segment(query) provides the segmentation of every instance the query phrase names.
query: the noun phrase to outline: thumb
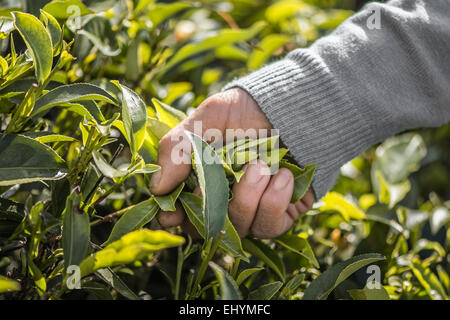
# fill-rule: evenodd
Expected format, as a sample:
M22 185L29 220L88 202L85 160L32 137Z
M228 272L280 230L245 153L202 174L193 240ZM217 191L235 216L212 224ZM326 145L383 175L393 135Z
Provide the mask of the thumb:
M156 195L163 195L168 193L174 189L188 177L191 169L191 162L192 146L190 140L187 135L186 131L192 132L208 140L204 132L208 130L208 133L215 132L214 137L214 142L223 141L223 136L228 116L228 109L227 104L224 105L218 97L213 96L206 100L188 117L181 122L164 136L159 142L158 151L158 164L162 169L152 175L150 183L150 191ZM209 129L217 129L210 131Z

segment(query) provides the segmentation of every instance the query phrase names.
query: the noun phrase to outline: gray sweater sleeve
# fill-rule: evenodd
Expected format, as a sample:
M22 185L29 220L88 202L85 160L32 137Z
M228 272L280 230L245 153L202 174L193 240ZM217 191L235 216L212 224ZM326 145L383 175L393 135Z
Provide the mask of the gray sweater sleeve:
M333 187L342 165L359 154L371 145L399 132L412 128L437 126L450 122L450 0L394 0L384 4L372 3L344 22L331 34L315 42L310 48L294 50L283 59L273 63L228 84L225 88L239 87L247 91L255 100L275 128L279 129L282 142L290 149L297 162L301 165L316 163L318 167L312 185L318 200ZM369 28L367 21L373 18L376 11L380 14L380 29Z

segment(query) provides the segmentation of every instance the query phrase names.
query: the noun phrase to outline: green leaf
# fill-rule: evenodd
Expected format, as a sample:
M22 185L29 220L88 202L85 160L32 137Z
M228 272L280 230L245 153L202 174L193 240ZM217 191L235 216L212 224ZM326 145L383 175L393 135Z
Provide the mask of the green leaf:
M320 266L307 240L297 235L289 234L284 234L275 239L275 241L287 249L299 255L304 257L311 262L314 267L319 268Z
M51 37L52 44L54 53L57 53L60 47L60 41L62 38L62 30L57 20L50 14L42 10L40 10L41 14L41 21L43 21L45 26Z
M437 276L431 271L429 267L420 262L417 258L410 262L410 266L413 273L420 283L425 289L431 299L436 300L447 300L448 297L444 289Z
M154 98L153 97L152 101L157 113L158 119L162 122L167 125L171 128L175 127L176 125L186 118L186 114L185 114L181 111L170 106Z
M261 286L257 289L249 293L248 300L270 300L279 290L283 285L283 283L279 281L274 281L276 282L269 283Z
M239 286L245 281L252 275L257 273L262 270L264 270L264 268L260 267L258 268L251 268L243 270L238 276L236 280L236 282L238 285Z
M64 256L64 264L66 269L73 264L77 266L81 263L85 256L89 246L90 234L90 220L88 214L79 210L80 199L78 193L74 193L68 197L66 201L66 208L63 214L63 227L62 244Z
M47 288L47 284L45 279L41 271L34 263L32 259L28 259L28 270L30 274L32 277L37 289L39 296L42 296L44 292L45 292Z
M116 169L110 165L98 151L94 150L92 153L93 158L97 167L103 175L111 179L123 177L130 173L129 171L125 169L125 170Z
M35 71L37 80L41 84L47 79L51 71L53 60L53 53L52 42L49 34L42 23L37 18L30 14L15 11L11 13L14 19L14 25L21 35L25 42L30 54L33 58Z
M171 193L167 195L163 196L153 196L153 198L157 203L162 211L174 211L176 210L175 203L184 187L185 183L182 183Z
M14 280L0 275L0 293L2 293L14 291L19 291L21 290L21 286L20 283Z
M294 189L293 194L291 199L291 203L296 203L301 200L308 190L311 184L314 173L316 169L316 165L313 164L305 166L303 169L295 165L290 163L285 160L280 160L280 167L289 169L293 173L294 177Z
M126 234L130 232L141 228L152 220L155 216L159 208L155 200L152 198L141 202L127 210L117 222L114 226L109 237L101 246L105 246L119 239Z
M147 16L152 23L152 28L154 28L160 24L161 22L185 9L192 7L192 4L185 2L176 2L174 3L168 3L170 4L161 3L153 4L150 8L149 13L148 11Z
M374 287L372 289L367 286L370 284L366 284L366 286L362 289L358 289L350 290L348 291L351 297L355 300L389 300L389 295L382 285L380 283L374 284L376 283L372 283L373 286L379 286L379 288Z
M206 239L217 237L224 226L226 220L228 207L228 199L229 191L228 182L220 159L214 149L205 142L198 136L192 133L186 132L191 141L193 147L194 153L196 171L202 195L202 210L205 226L205 235Z
M319 209L322 211L334 211L340 213L343 218L347 221L350 221L350 219L361 220L366 218L365 213L360 209L346 200L343 195L333 191L327 193L322 199L323 205Z
M56 180L61 179L67 175L67 169L65 163L54 151L45 145L33 139L20 135L10 134L0 135L0 186L4 186L46 180Z
M221 291L221 300L242 300L242 296L235 281L231 277L223 268L213 262L209 262L209 266L214 270L215 275L219 282Z
M113 288L119 293L126 298L130 300L140 300L138 296L122 281L120 277L109 268L102 268L104 269L99 269L94 273L102 280Z
M189 219L201 236L205 239L205 230L202 213L202 199L195 194L186 192L182 192L179 197L179 199ZM234 227L227 216L225 223L224 228L225 233L220 244L220 247L230 253L235 257L239 257L243 260L249 262L242 248L241 240Z
M238 42L250 40L254 37L266 26L266 22L258 21L249 28L236 30L232 29L223 29L216 35L208 38L197 44L188 44L181 48L164 67L164 71L168 70L177 64L200 53L217 48L221 46Z
M49 13L53 16L58 19L66 19L73 15L78 14L81 16L92 13L94 13L84 5L81 1L77 0L54 0L44 6L43 10Z
M342 282L355 272L365 266L385 259L385 257L379 254L370 253L361 255L355 256L345 261L336 264L331 267L314 280L311 283L309 287L305 291L303 299L306 300L325 300L332 291Z
M142 100L137 93L125 86L118 83L114 83L122 90L122 118L125 131L128 137L132 154L136 156L143 143L145 138L145 134L147 115L147 111L145 103Z
M127 264L144 259L149 258L153 252L166 248L180 245L184 243L184 238L161 230L154 231L146 229L142 229L128 233L118 240L109 244L103 249L85 258L80 265L81 275L83 277L99 269L109 267L120 265Z
M66 85L60 86L48 92L36 100L33 112L31 114L32 117L37 115L55 106L81 101L92 100L104 101L112 104L116 104L114 97L106 91L98 86L86 83L78 83L76 84Z
M288 36L279 34L270 34L263 39L252 52L250 56L247 61L247 65L250 70L255 70L259 68L264 64L266 60L270 58L275 51L281 47L291 39Z
M159 120L152 118L148 118L147 128L150 132L150 133L154 135L156 141L153 142L159 141L165 134L166 134L170 131L171 127Z
M284 264L280 257L278 256L277 252L272 249L267 245L261 241L256 239L250 239L246 238L241 240L245 251L249 252L252 255L261 260L275 272L280 278L283 282L285 278L285 269Z

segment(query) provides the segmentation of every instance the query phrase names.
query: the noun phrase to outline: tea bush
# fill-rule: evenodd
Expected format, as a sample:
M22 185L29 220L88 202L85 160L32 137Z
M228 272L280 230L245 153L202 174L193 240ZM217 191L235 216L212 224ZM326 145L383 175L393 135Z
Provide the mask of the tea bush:
M153 196L148 189L149 177L160 168L156 164L158 141L209 95L218 91L231 79L255 69L297 47L305 46L334 28L356 9L356 1L289 0L156 2L152 0L26 0L1 2L0 17L0 299L363 299L447 299L449 294L449 152L450 126L404 133L369 149L343 167L337 185L285 234L273 240L240 239L227 217L230 186L242 176L241 166L233 164L232 159L266 159L278 137L261 140L239 140L216 151L195 135L190 136L194 151L194 169L188 179L168 196ZM201 238L193 239L177 227L162 231L155 218L158 210L173 211L176 203L182 206ZM274 162L291 170L296 180L293 201L302 197L310 185L315 166L311 164L302 169L289 161L288 150L280 148ZM220 161L210 164L201 157L205 153ZM258 145L266 152L255 154L250 148ZM192 192L199 184L203 197Z

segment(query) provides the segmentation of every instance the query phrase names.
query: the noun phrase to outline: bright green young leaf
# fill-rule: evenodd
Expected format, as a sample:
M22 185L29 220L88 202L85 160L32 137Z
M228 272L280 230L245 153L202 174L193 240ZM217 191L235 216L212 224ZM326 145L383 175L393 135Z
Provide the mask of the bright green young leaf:
M21 286L20 283L14 280L0 275L0 293L2 293L14 291L19 291L21 290Z
M114 226L109 237L106 241L102 246L105 246L119 239L124 235L130 232L141 228L148 223L154 218L158 211L159 207L155 200L152 198L139 203L132 207L124 213Z
M270 300L279 290L283 285L283 283L279 281L274 281L276 282L269 283L261 286L255 290L249 293L248 300Z
M356 289L350 290L348 291L351 297L355 300L389 300L389 295L382 285L379 283L376 284L372 282L373 288L369 288L369 284L368 284L362 289Z
M345 280L355 272L365 266L385 259L385 257L379 254L370 253L352 257L352 258L336 264L331 267L314 280L311 283L309 287L305 291L303 299L306 300L325 300L328 296L339 284Z
M205 226L205 235L206 239L217 237L224 226L227 217L229 188L225 173L220 159L214 149L205 142L199 137L193 133L187 132L193 146L196 170L201 191L202 191L202 210Z
M125 131L128 137L132 154L136 156L144 141L147 117L147 111L145 103L142 100L137 93L125 86L118 83L114 83L122 90L122 118Z
M99 151L94 150L92 153L93 158L97 167L103 175L107 177L112 179L114 178L118 178L126 176L130 172L127 170L120 170L113 167L106 161Z
M171 128L175 127L177 124L186 118L186 116L183 112L172 107L154 98L153 97L152 101L157 113L158 119L162 122L167 125Z
M43 10L47 12L53 16L58 19L66 19L70 17L75 15L82 16L87 14L94 13L89 9L79 0L54 0L44 6Z
M346 221L350 221L350 219L360 220L365 219L365 213L357 207L346 200L343 195L333 191L328 193L320 200L325 204L319 208L322 211L335 211L341 214L341 215Z
M35 116L55 106L81 101L92 100L104 101L112 104L116 104L114 97L106 91L98 86L86 83L78 83L76 84L66 85L60 86L48 92L36 100L33 112L32 111L31 116Z
M197 44L188 44L181 48L171 59L168 64L164 67L164 71L168 70L177 64L193 56L206 51L214 49L221 46L238 42L242 41L246 41L251 39L255 36L265 27L266 23L261 21L254 23L249 29L241 29L237 30L231 29L223 29L216 35L208 38Z
M201 236L205 239L205 230L202 213L202 199L195 194L186 192L182 192L179 197L179 199L189 219ZM242 248L241 240L234 227L227 216L225 223L224 228L225 233L219 246L236 257L240 257L243 261L248 261Z
M283 262L276 252L267 245L261 241L256 239L250 239L246 238L242 240L244 250L248 252L252 255L261 260L275 272L280 278L283 282L285 278L285 267Z
M425 267L423 263L417 259L413 259L415 260L410 262L411 269L413 273L420 283L425 289L431 299L436 300L447 300L448 297L443 287L438 278L429 267Z
M154 28L162 22L168 18L188 8L192 7L192 4L186 2L182 2L176 1L178 2L171 3L165 4L167 3L159 3L151 5L147 14L147 18L148 17L152 23L152 28Z
M32 259L30 259L26 262L28 262L28 270L30 274L32 277L37 289L39 296L42 296L43 294L47 289L47 285L46 280L42 274L41 270L35 265Z
M166 134L170 131L171 127L159 120L152 118L148 118L147 126L147 130L151 132L148 132L154 135L153 143L155 143L157 147L157 142Z
M66 208L63 214L63 229L62 244L64 255L64 264L66 269L72 265L78 266L85 257L89 245L90 235L90 220L88 214L79 210L80 200L78 193L74 193L68 197L66 201Z
M301 200L308 190L311 184L314 173L316 169L316 165L313 164L305 166L303 169L295 165L290 163L285 160L280 160L279 164L281 168L287 168L293 173L294 177L294 189L293 194L291 199L291 203L296 203Z
M166 248L180 245L184 243L184 238L179 236L173 235L165 231L160 230L154 231L146 229L142 229L128 233L118 240L109 244L103 249L85 258L80 265L81 273L82 277L87 275L101 268L104 268L127 264L144 259L149 258L153 252Z
M266 60L270 58L275 51L281 47L291 39L288 36L279 34L270 34L264 38L252 52L250 56L247 61L247 65L250 70L255 70L261 67L266 61Z
M242 296L235 281L231 277L223 268L211 261L209 265L214 271L215 275L219 282L221 291L221 300L242 300Z
M16 11L11 13L14 19L14 25L21 35L25 42L34 62L35 72L38 82L42 84L50 74L53 61L53 53L52 42L49 34L42 23L35 17L33 15Z
M57 20L50 14L42 10L41 11L41 21L43 21L45 26L51 37L52 44L53 48L53 52L56 54L58 51L60 47L60 41L62 38L62 30Z
M155 200L162 211L174 211L176 210L175 203L184 187L184 183L182 183L171 193L167 195L163 196L153 196L154 201Z
M31 138L20 135L10 134L0 135L0 186L4 186L46 180L55 180L62 179L67 173L67 168L64 161L49 147Z

